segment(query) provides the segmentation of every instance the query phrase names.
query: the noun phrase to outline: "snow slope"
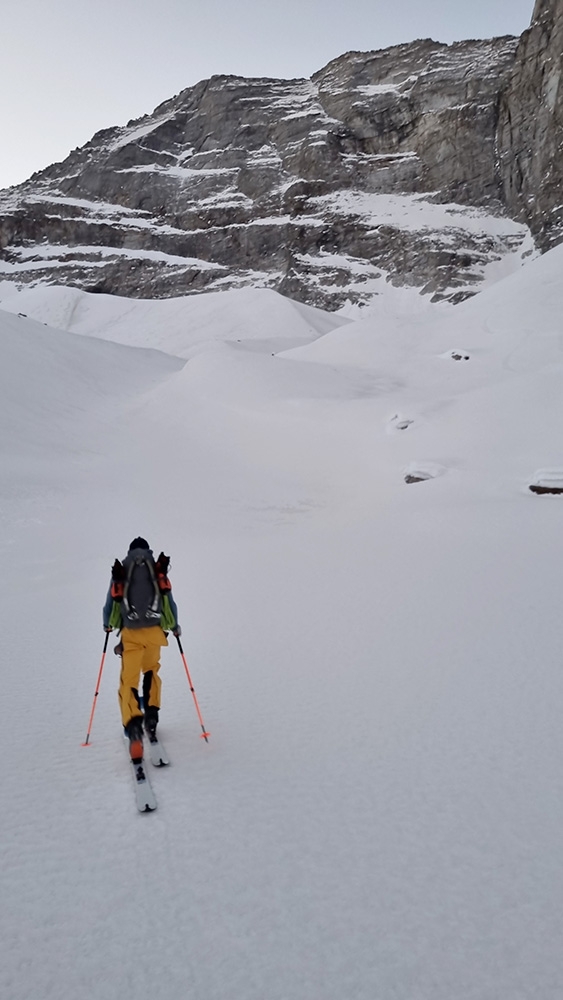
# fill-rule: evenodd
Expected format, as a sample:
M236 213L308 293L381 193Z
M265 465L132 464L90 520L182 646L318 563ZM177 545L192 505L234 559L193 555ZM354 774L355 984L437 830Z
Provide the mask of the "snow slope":
M533 496L526 487L538 468L563 469L561 247L458 308L387 311L335 329L279 300L227 293L200 327L172 327L150 352L152 303L141 303L115 322L124 345L109 343L109 304L98 295L101 341L58 331L10 314L0 318L1 492L0 542L6 568L0 598L4 619L2 756L4 761L0 994L10 1000L200 1000L557 1000L563 989L559 920L563 875L561 603L563 496ZM204 744L176 649L164 652L162 734L173 764L151 774L160 809L142 817L135 812L116 699L118 664L111 655L105 666L90 749L82 748L103 642L100 613L112 561L138 532L172 555L171 573L193 678L211 740ZM88 300L84 324L60 320L74 332L93 333L97 306Z
M14 283L0 281L0 305L2 309L24 315L72 332L94 336L124 344L154 348L182 357L188 357L194 345L219 339L246 341L250 344L260 342L261 350L296 346L347 323L346 319L288 299L271 290L248 288L232 291L227 295L220 292L157 300L140 300L102 294L92 294L73 287L41 285L19 288Z

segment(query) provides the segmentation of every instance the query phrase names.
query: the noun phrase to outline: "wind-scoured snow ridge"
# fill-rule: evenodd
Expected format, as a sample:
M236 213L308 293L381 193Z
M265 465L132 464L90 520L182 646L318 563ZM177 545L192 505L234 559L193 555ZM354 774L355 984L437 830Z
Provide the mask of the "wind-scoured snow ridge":
M275 351L307 343L331 330L347 324L349 320L300 303L291 301L270 290L249 288L226 292L163 300L138 300L86 293L78 289L61 286L34 286L19 290L12 282L0 282L0 309L46 322L51 326L74 333L136 347L154 348L179 358L188 358L196 350L215 341L238 342L252 349Z

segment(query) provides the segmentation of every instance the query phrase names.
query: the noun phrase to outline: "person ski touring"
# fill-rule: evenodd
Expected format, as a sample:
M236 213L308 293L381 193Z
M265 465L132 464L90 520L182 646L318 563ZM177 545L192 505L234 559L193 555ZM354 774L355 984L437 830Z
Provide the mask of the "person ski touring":
M136 537L131 543L124 561L116 559L112 569L112 576L103 612L103 626L106 633L116 629L121 632L120 642L115 650L122 658L118 696L123 726L130 743L130 754L134 764L143 760L143 725L150 739L155 739L161 701L160 648L168 645L167 632L172 631L177 638L181 635L176 604L173 597L168 576L169 558L161 552L157 560L144 537ZM143 674L142 694L144 713L141 709L139 682Z

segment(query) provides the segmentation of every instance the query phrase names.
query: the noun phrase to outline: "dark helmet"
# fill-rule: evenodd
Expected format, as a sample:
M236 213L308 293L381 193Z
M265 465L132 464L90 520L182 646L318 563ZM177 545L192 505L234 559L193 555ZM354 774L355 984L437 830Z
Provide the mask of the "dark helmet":
M141 537L137 537L130 543L129 550L130 551L134 549L144 549L149 550L150 548L149 544L145 539Z

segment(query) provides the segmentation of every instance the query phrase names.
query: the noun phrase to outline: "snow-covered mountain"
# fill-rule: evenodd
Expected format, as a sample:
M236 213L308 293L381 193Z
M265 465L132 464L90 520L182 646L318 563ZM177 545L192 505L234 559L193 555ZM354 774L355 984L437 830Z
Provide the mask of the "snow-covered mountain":
M0 994L8 1000L166 1000L188 997L222 1000L389 1000L557 999L563 990L559 923L562 861L562 496L533 495L530 484L562 481L563 247L557 247L456 308L396 288L357 323L291 304L271 290L249 289L163 302L136 302L64 288L0 289L0 373L0 542L5 570L0 583L4 646L1 660L2 876ZM103 642L100 611L112 561L138 532L169 553L190 668L211 741L203 743L177 650L164 653L161 733L173 764L152 775L159 811L136 814L116 697L118 664L111 654L105 664L90 748L82 748Z
M376 298L386 280L458 302L479 288L490 267L529 251L528 226L541 251L561 240L561 93L563 0L538 0L531 28L519 40L511 37L446 45L426 40L377 52L347 53L307 80L248 79L218 76L182 92L142 119L102 131L67 158L0 196L0 274L19 283L55 282L103 293L152 298L254 286L271 288L304 302L335 309L348 302L365 303Z
M560 932L563 809L562 648L563 365L559 141L562 2L537 0L531 29L522 38L444 46L428 41L383 52L345 55L308 81L249 81L219 77L181 94L141 121L100 134L69 158L2 196L0 222L0 591L4 641L0 667L2 788L0 997L17 1000L559 1000L563 992ZM101 608L112 562L138 533L169 553L185 648L210 741L203 742L177 649L163 651L161 734L172 764L151 774L159 810L137 814L116 698L119 661L108 652L89 747L83 747L102 651Z

